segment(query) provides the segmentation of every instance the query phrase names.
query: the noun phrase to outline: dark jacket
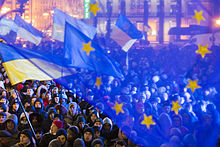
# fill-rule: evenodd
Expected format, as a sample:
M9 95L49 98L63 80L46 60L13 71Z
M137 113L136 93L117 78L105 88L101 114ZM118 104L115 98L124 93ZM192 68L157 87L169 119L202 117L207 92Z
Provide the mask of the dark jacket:
M40 141L39 146L40 147L48 147L48 146L50 142L51 141L56 138L56 135L54 135L50 133L47 133L43 135Z

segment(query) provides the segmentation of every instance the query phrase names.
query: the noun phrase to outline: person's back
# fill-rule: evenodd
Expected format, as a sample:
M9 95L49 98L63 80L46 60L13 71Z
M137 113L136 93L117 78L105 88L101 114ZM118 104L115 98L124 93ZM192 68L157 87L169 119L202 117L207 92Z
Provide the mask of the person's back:
M49 144L49 146L47 147L61 147L61 144L59 140L57 139L53 139Z

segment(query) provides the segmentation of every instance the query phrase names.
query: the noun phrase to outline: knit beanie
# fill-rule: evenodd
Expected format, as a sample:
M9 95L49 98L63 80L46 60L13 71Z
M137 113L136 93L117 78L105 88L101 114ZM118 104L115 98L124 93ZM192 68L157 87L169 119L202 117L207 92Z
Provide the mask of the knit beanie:
M56 137L63 135L67 138L67 133L65 129L61 128L62 129L58 129L56 133Z
M90 132L92 134L92 138L94 135L94 131L92 127L88 127L84 129L84 133L83 134L87 132Z
M63 122L58 120L56 120L52 122L57 126L58 129L63 128Z
M32 139L33 135L31 131L27 129L23 129L25 130L22 130L21 134L23 134L28 137L31 143L33 144L33 140Z
M98 118L94 121L94 125L96 122L101 122L102 126L103 124L103 120L100 118Z

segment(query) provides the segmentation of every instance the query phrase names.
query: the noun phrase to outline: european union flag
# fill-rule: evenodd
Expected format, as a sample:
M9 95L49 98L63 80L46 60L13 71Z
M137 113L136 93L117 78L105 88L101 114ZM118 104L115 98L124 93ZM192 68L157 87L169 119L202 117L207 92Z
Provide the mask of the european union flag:
M94 43L94 41L90 39L86 36L79 30L74 27L67 22L66 23L65 30L65 34L64 47L65 57L69 62L69 66L77 67L95 71L99 74L103 74L110 75L116 77L121 78L123 77L119 69L110 58L105 54L103 50L99 45Z

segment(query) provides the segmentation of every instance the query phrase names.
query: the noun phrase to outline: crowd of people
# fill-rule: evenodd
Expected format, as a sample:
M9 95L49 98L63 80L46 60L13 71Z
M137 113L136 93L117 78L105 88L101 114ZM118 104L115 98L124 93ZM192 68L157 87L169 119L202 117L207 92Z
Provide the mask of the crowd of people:
M197 147L216 146L220 130L220 120L218 102L219 93L216 87L209 85L192 92L191 88L186 88L187 82L187 78L194 79L200 79L205 82L214 69L214 61L212 60L215 55L210 56L203 60L197 56L187 60L184 55L192 55L193 50L193 46L181 48L171 44L161 50L156 50L151 47L138 49L133 47L129 52L129 69L125 64L125 53L117 48L112 48L109 55L115 59L120 65L124 78L120 79L109 76L103 76L100 90L95 85L96 76L94 72L83 69L77 69L73 79L68 82L68 90L54 81L44 81L28 80L16 85L11 85L7 73L1 64L0 85L1 85L0 98L0 146L31 147L35 146L44 147L98 147L102 146L111 147L129 147L142 146L137 142L141 142L149 146L172 147ZM113 119L107 112L109 108L105 105L111 105L115 101L125 104L123 108L125 115L118 120ZM143 114L152 115L156 125L153 125L148 129L144 126L139 125ZM178 100L181 107L178 114L171 110L172 106L172 101L177 102ZM41 43L40 48L50 49L51 43ZM54 51L59 51L62 46L52 42ZM28 120L30 120L35 134L31 131ZM148 132L143 136L137 136L144 131ZM23 112L20 103L24 105L25 113Z

